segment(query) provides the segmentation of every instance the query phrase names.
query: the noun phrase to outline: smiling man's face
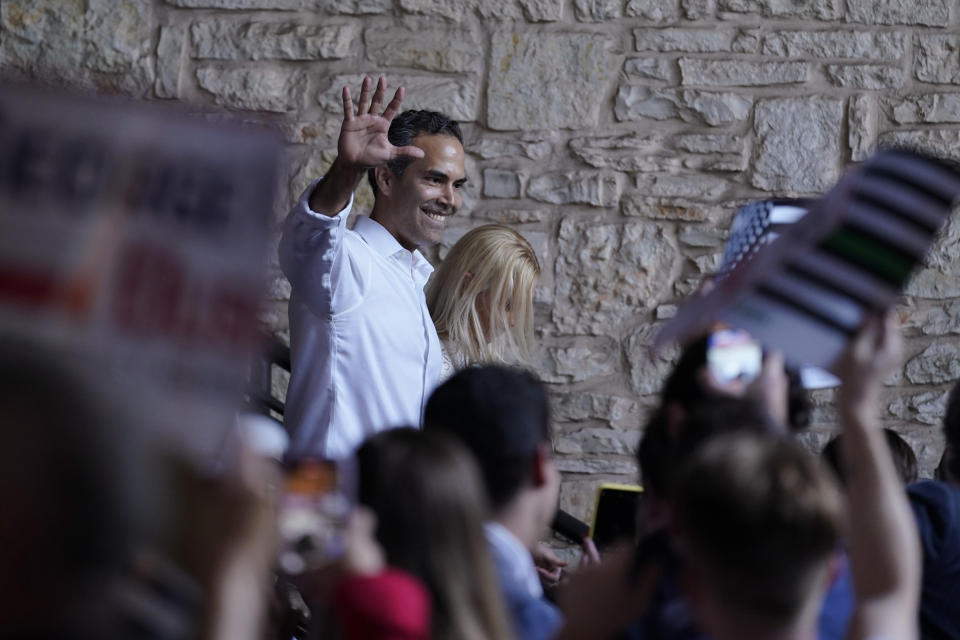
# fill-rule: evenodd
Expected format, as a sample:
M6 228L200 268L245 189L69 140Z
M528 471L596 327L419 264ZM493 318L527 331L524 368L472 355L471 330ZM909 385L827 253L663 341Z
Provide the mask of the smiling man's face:
M393 235L404 248L411 250L439 243L448 218L457 212L462 204L461 189L466 182L463 146L454 136L420 134L413 139L412 144L423 150L425 155L412 161L400 176L388 174L389 184L379 186L378 201L381 197L385 200L383 208L378 206L374 218Z

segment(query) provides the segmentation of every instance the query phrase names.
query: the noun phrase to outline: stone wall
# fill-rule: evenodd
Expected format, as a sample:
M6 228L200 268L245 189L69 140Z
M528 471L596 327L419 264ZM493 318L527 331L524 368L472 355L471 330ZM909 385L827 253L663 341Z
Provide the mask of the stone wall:
M775 195L810 195L827 189L849 162L861 160L878 144L908 143L960 159L960 9L956 0L4 0L0 5L0 69L5 74L144 98L179 100L205 110L217 106L280 125L290 145L278 217L310 179L324 171L335 148L341 84L357 87L363 74L383 73L409 90L406 105L438 108L465 122L470 182L464 212L455 219L437 258L469 227L493 220L514 224L531 240L545 269L536 294L541 372L555 395L558 458L565 475L562 503L580 516L588 514L595 485L604 480L632 481L635 471L631 453L672 354L650 355L646 347L654 330L717 264L730 215L744 201ZM928 474L941 454L938 425L949 383L960 375L960 222L954 222L911 285L902 312L908 338L906 365L889 383L884 420L908 437ZM812 431L805 438L813 447L824 443L834 420L830 393L819 393ZM283 335L289 285L277 276L264 318Z

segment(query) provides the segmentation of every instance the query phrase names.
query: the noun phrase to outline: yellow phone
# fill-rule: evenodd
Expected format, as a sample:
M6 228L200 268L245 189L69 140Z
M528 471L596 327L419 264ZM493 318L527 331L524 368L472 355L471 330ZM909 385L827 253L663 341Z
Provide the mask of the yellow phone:
M643 490L641 486L611 483L604 483L598 487L595 502L594 516L591 524L590 535L598 550L602 551L615 543L626 540L635 541L637 533L638 511Z

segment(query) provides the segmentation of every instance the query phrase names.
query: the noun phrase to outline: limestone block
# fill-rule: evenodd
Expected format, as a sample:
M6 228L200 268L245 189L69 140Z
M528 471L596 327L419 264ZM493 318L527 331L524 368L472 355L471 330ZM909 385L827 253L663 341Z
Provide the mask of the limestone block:
M757 31L748 29L720 29L716 28L704 29L668 28L658 29L642 28L633 30L636 51L688 52L693 53L711 53L724 52L753 53L758 51L760 39Z
M867 158L876 148L877 123L877 108L875 99L869 95L858 95L850 98L847 117L848 131L848 140L852 161L861 161Z
M758 13L767 17L792 17L830 21L841 19L843 12L843 0L718 0L718 10L724 12L754 14Z
M354 43L360 37L358 24L303 24L299 22L239 22L229 19L213 19L194 22L190 29L193 48L193 57L200 59L235 60L311 60L344 58L351 55Z
M596 98L604 94L620 66L620 59L608 50L612 40L606 35L560 32L548 33L527 32L519 33L497 32L493 36L487 95L488 126L496 130L574 128L585 128L597 125L601 101Z
M585 204L597 207L613 207L618 203L622 188L622 181L619 174L594 171L579 171L575 172L552 172L538 176L530 180L527 187L527 197L534 200L555 204Z
M258 111L285 112L298 110L303 107L307 83L307 78L304 72L272 68L225 68L218 66L206 65L197 69L196 76L200 87L214 95L215 102L219 105L245 110Z
M441 17L452 21L459 22L468 14L472 8L472 2L465 2L462 0L398 0L398 6L404 12L424 15Z
M907 147L925 151L933 155L960 161L960 131L948 129L928 129L919 131L892 131L879 134L879 145L893 147Z
M673 147L679 150L695 153L729 153L740 154L745 152L745 141L743 136L728 134L684 134L676 136L672 140Z
M752 97L729 92L715 92L695 90L657 89L628 85L620 85L615 102L615 117L621 121L632 121L646 118L661 120L677 118L689 122L703 122L711 126L722 126L743 121L748 117L753 104Z
M656 310L656 317L657 321L669 319L675 317L678 310L678 305L672 305L666 304L664 305L660 305Z
M525 20L529 22L549 22L558 21L563 18L564 0L476 0L475 7L478 14L483 18L518 20Z
M502 139L498 138L485 137L477 142L468 146L467 151L484 159L511 157L524 157L535 160L541 160L549 156L552 150L552 146L550 142L534 136L529 139L521 138Z
M837 99L825 98L786 98L759 100L756 107L754 127L759 147L751 180L754 186L764 190L799 193L820 193L831 187L839 175L837 163L843 114L843 102Z
M864 31L844 29L828 31L801 31L779 30L766 34L763 41L762 53L766 55L806 58L840 58L882 60L898 60L904 55L905 43L904 33Z
M903 86L903 69L890 65L864 64L830 64L825 67L826 75L832 84L839 87L870 90L895 89Z
M606 456L601 458L571 457L559 457L555 459L557 469L564 473L591 474L617 474L633 478L637 478L637 467L634 456L618 458Z
M89 0L85 2L64 2L60 0L4 0L0 5L0 54L8 74L14 70L27 77L38 77L49 83L56 81L65 85L92 90L141 96L155 84L151 61L153 24L150 0L133 0L118 4L110 0Z
M568 455L593 455L602 454L625 455L633 455L639 443L640 433L639 429L626 432L608 428L584 428L574 432L562 435L554 440L557 453Z
M476 119L478 100L478 89L476 83L470 80L452 76L392 74L388 79L391 87L405 86L404 109L427 109L439 111L458 121L469 122ZM336 114L342 114L341 90L343 86L351 87L351 94L358 95L364 74L335 75L329 84L317 94L317 102L327 111Z
M598 168L608 168L620 171L645 171L661 165L649 157L663 150L662 141L658 136L638 134L627 134L619 136L572 138L569 145L573 154L589 165ZM671 162L671 157L662 159Z
M960 302L952 302L948 304L933 306L922 315L914 314L914 318L923 334L935 336L954 335L960 334Z
M631 194L623 198L621 211L623 215L633 217L642 217L659 220L670 220L695 222L710 221L716 222L725 216L722 207L686 199L649 197L636 194Z
M341 121L337 119L325 118L319 121L290 121L285 123L280 127L286 141L295 144L317 145L321 147L334 148L338 139Z
M544 209L532 209L504 208L497 206L489 207L475 208L470 213L472 218L487 220L504 224L511 224L539 223L549 219L550 215L548 211Z
M370 27L365 30L364 35L368 59L375 64L382 67L408 67L433 71L450 72L466 72L479 70L483 62L482 47L475 31L464 29L429 29L401 30L396 28Z
M807 64L803 62L756 62L740 60L720 60L693 58L680 58L681 84L689 86L761 86L804 82L807 77Z
M616 19L622 17L623 7L623 0L574 0L574 10L577 20L584 22L601 22L607 20Z
M651 325L640 328L627 339L627 358L629 363L631 387L636 394L642 396L659 393L664 382L672 370L675 362L679 355L679 349L675 346L671 345L654 352L650 349L652 341L659 329L657 325Z
M681 7L685 18L689 20L701 20L712 16L716 9L714 0L681 0Z
M913 275L905 288L905 294L920 298L939 299L948 299L960 297L960 281L955 275L947 275L936 269L924 268Z
M614 335L620 331L623 322L644 310L653 309L669 295L671 282L678 275L681 263L676 240L670 227L660 223L632 222L624 224L601 224L569 216L561 224L559 236L559 254L555 264L556 302L553 312L553 320L560 332L595 335Z
M548 352L554 364L555 373L573 382L606 377L616 372L620 354L611 349L599 349L592 347L570 347L568 348L550 348Z
M731 186L728 181L714 176L696 173L687 174L641 174L637 176L636 185L637 191L644 195L665 198L677 197L692 198L706 201L717 202L722 200Z
M949 392L931 391L910 396L900 395L888 406L889 413L904 420L931 425L938 425L942 423L946 407Z
M493 169L488 169L483 170L483 195L492 198L519 198L521 194L521 188L520 177L516 171Z
M915 36L915 59L914 72L917 79L925 82L947 84L954 84L960 82L960 36L954 35L940 35L924 34Z
M960 378L960 346L952 341L933 342L922 352L907 362L905 373L907 380L914 384L934 384L951 383Z
M949 24L950 7L952 3L948 0L848 0L846 21L870 24L897 25L922 25L943 27Z
M696 248L712 248L723 247L727 236L727 230L708 226L697 225L684 227L678 234L678 239L680 244L686 246ZM711 263L713 259L712 256L708 262L703 263L704 267ZM705 270L699 264L702 273Z
M186 32L186 26L182 24L176 25L165 25L161 27L157 50L156 75L154 90L156 96L162 98L174 98L178 97L183 48Z
M624 72L628 78L644 80L648 79L653 80L670 80L673 75L671 62L667 60L649 57L628 58L624 64Z
M933 93L929 94L917 95L889 99L888 103L892 108L892 119L899 124L932 123L960 123L960 93Z
M179 7L248 10L289 10L316 9L326 13L357 15L383 14L392 9L393 0L166 0L167 4Z
M637 400L615 396L592 393L568 393L556 396L552 403L553 417L556 422L578 422L590 420L599 420L619 428L629 428L638 425L640 419L641 409Z
M676 0L628 0L624 10L624 15L630 17L636 17L650 22L662 24L676 22L679 17L679 12L676 4Z
M715 274L719 269L722 263L722 251L723 243L721 242L713 246L718 250L715 253L699 256L692 260L698 275L708 275Z

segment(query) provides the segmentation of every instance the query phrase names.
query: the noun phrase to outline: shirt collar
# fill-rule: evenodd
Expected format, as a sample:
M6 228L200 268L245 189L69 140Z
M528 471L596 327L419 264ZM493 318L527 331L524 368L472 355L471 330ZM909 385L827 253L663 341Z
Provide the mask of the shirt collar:
M543 592L535 566L530 552L517 537L501 524L494 521L489 521L484 524L485 535L489 543L495 547L501 555L509 559L508 566L500 568L510 571L515 582L522 584L530 596L537 598L542 597Z
M354 226L354 229L375 252L385 257L391 257L401 253L404 258L412 256L411 267L425 283L434 269L419 250L407 251L389 231L379 223L368 216L357 216Z

